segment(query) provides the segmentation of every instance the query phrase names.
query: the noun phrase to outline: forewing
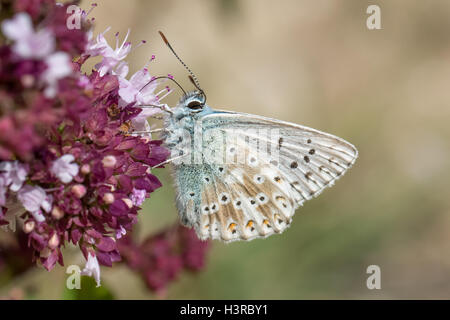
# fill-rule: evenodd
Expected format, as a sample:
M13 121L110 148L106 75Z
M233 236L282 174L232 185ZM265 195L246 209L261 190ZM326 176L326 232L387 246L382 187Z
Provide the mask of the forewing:
M228 141L244 140L250 148L258 148L262 155L257 158L262 165L268 165L272 167L271 172L276 172L275 167L279 170L282 178L286 180L296 205L300 205L305 201L320 194L326 187L331 186L353 165L358 155L357 149L351 144L339 137L310 128L291 123L249 114L226 112L217 112L204 117L202 124L205 130L212 129L222 131Z

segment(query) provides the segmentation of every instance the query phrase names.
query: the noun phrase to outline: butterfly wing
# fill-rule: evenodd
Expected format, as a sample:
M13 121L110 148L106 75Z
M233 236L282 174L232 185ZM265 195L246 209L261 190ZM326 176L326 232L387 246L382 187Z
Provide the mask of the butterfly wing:
M254 115L228 112L217 112L203 117L202 125L205 131L220 131L226 138L223 162L224 173L221 177L212 174L213 180L211 186L204 188L201 201L205 206L224 193L231 199L227 206L217 203L213 215L202 212L198 233L201 238L221 239L226 241L239 240L248 240L281 232L289 225L296 208L305 201L319 195L325 188L333 185L354 163L358 155L357 149L353 145L338 137L308 127ZM241 201L242 207L231 206L237 201ZM235 158L241 156L241 162ZM264 201L259 200L260 195Z
M194 227L198 236L202 239L219 239L224 241L249 240L283 232L289 225L296 208L305 201L320 194L326 187L330 186L352 166L358 155L356 148L341 138L306 127L273 119L248 114L218 111L202 117L202 131L210 134L202 143L202 155L203 163L175 166L178 190L188 190L187 194L178 192L178 207L184 224ZM216 153L215 161L208 157Z
M228 242L238 240L249 240L261 237L266 237L275 233L281 233L290 223L295 210L295 203L289 190L289 186L285 180L280 178L281 172L275 167L269 163L239 163L234 162L220 164L216 167L211 167L208 183L203 186L201 196L201 210L199 222L195 227L198 236L202 239L212 238ZM256 159L256 153L240 141L232 146L235 158L239 154L247 154L249 159ZM279 177L275 181L273 177Z
M272 151L267 152L269 162L278 167L289 182L292 190L298 200L299 205L315 196L319 195L326 187L331 186L354 164L358 156L358 151L353 145L342 139L333 135L300 125L264 117L241 113L223 112L218 112L207 116L203 120L203 127L207 130L211 127L221 130L228 136L245 135L262 149L261 145L268 145Z

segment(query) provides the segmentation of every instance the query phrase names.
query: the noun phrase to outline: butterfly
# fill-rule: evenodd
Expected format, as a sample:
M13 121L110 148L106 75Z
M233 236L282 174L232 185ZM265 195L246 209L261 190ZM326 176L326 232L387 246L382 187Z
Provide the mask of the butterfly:
M336 136L297 124L245 113L216 110L206 104L206 96L194 75L176 54L164 35L160 33L167 45L191 74L190 78L197 90L184 94L175 108L165 108L163 138L165 145L171 152L170 161L173 165L176 190L176 203L181 222L185 226L193 228L200 239L216 239L228 242L239 240L250 240L280 233L290 226L295 210L306 201L318 196L325 188L333 185L355 162L358 156L358 151L352 144Z

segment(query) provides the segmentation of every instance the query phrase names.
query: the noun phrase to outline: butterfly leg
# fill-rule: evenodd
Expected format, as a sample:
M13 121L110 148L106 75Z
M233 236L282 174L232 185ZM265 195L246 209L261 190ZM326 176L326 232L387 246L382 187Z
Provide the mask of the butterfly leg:
M148 105L138 106L138 107L143 109L148 108L157 108L162 109L160 110L168 113L173 114L173 112L170 107L166 104L158 105L154 105L150 104Z
M158 128L156 129L140 131L134 131L129 134L149 134L154 133L166 131L164 132L170 132L172 131L165 129L167 128Z
M173 162L174 161L184 157L190 154L184 154L182 155L181 155L168 159L165 161L155 166L151 167L151 169L157 168L169 163Z

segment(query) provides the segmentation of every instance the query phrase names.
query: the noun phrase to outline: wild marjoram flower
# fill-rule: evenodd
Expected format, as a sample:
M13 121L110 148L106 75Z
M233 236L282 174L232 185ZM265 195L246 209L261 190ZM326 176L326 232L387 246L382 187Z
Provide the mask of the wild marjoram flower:
M44 28L36 32L34 31L31 19L29 15L25 13L17 13L13 19L4 21L2 25L2 30L4 35L15 42L12 48L13 52L23 59L34 59L43 60L48 68L41 74L41 80L48 85L45 90L46 97L54 97L56 94L56 89L57 81L69 75L72 71L70 57L67 53L60 51L55 52L55 38L52 32L49 28Z
M127 80L128 66L125 59L132 47L127 34L120 46L117 33L116 49L111 48L102 34L93 39L91 22L83 15L81 30L66 28L67 5L57 5L51 0L36 0L37 5L14 5L2 14L8 18L1 23L1 30L8 41L0 47L0 225L10 224L18 219L33 251L34 259L50 271L57 262L63 266L62 247L71 242L79 247L87 262L83 273L93 276L100 285L100 265L110 266L121 259L116 240L126 235L137 221L137 214L144 199L162 185L149 169L162 163L170 153L161 146L161 141L127 134L131 130L140 130L148 127L147 117L159 112L159 108L141 110L138 106L144 104L160 104L161 99L155 91L160 82L147 83L151 80L147 65ZM83 74L80 67L93 55L103 59L90 74Z

